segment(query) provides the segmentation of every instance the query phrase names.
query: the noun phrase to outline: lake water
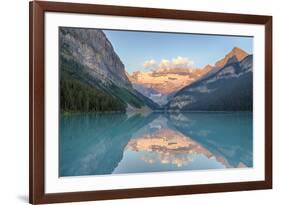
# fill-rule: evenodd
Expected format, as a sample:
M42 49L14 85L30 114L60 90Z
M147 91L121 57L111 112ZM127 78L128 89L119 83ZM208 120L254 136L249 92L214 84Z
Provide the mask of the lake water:
M60 120L59 159L59 172L60 176L103 175L108 174L156 172L167 171L200 170L234 168L253 167L252 120L252 112L193 112L191 113L161 113L139 114L114 113L94 114L81 114L61 115Z

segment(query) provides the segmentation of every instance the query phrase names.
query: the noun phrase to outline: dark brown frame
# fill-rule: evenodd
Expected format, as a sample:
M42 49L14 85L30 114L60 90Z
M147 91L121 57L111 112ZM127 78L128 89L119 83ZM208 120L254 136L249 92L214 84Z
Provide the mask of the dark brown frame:
M81 201L98 200L157 196L220 192L263 189L272 189L272 16L251 15L207 12L146 8L112 6L85 4L34 1L29 3L29 8L30 32L29 37L30 55L30 81L30 109L29 114L30 118L29 161L29 201L34 204ZM203 21L236 23L259 24L265 26L265 127L265 181L259 181L227 183L162 187L95 191L46 194L44 190L44 97L45 99L44 89L44 13L49 11L54 12L83 13L88 14L97 14L119 16L142 17L169 19L194 20Z

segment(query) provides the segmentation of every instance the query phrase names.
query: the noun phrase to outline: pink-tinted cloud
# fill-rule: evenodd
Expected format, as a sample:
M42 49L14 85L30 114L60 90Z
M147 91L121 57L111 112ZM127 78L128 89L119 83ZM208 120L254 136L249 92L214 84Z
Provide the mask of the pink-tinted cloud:
M181 68L193 68L194 66L194 61L190 60L189 58L185 57L178 56L178 57L171 59L172 60L167 59L163 59L159 62L155 61L154 59L148 60L143 63L143 67L150 70L160 69L164 69Z

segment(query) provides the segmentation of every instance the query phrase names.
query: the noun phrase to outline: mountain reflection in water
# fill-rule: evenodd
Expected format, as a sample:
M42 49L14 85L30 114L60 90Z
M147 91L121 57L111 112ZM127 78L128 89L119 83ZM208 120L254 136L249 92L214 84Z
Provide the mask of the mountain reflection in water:
M194 155L198 154L202 154L210 158L212 157L212 153L211 153L206 149L199 144L194 141L189 137L185 136L180 133L167 128L164 128L151 134L147 134L136 139L130 140L127 146L127 149L137 152L148 152L157 154L154 159L152 154L151 158L147 153L145 153L141 159L149 163L154 163L158 161L164 164L174 164L180 167L187 164L192 161Z
M129 173L157 172L166 171L195 170L216 169L246 167L252 167L252 113L248 112L195 112L193 113L152 113L147 115L135 114L130 115L123 113L83 114L62 115L60 121L60 141L59 172L60 176L102 175L106 174Z

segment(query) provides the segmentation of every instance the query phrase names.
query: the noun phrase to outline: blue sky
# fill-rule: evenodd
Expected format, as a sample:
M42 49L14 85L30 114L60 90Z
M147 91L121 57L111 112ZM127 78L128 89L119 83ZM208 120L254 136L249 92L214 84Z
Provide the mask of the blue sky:
M218 60L222 58L235 46L240 48L252 55L252 37L223 36L215 35L182 34L172 33L146 32L103 30L107 37L113 45L115 51L119 56L124 64L126 69L130 73L139 70L146 70L150 67L145 67L144 63L149 61L156 65L156 67L165 59L171 62L187 62L191 62L190 67L194 67L201 68L208 64L213 64Z

